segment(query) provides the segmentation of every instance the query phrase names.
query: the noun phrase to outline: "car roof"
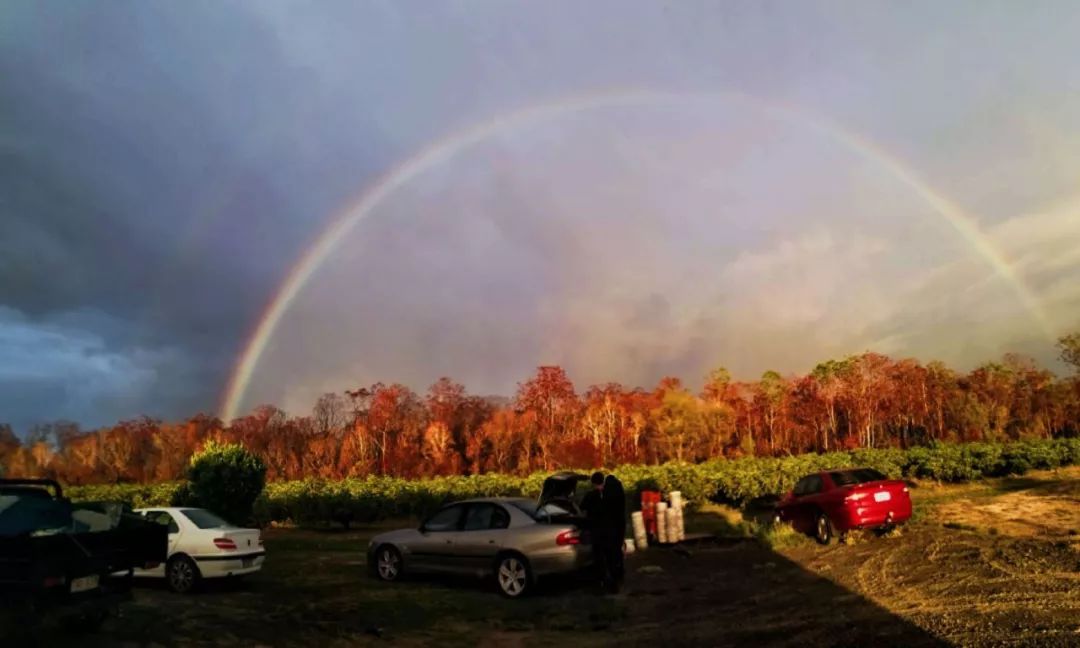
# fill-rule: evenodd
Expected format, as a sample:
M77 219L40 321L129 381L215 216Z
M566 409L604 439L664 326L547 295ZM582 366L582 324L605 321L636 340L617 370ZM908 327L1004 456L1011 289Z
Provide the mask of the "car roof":
M180 507L158 506L149 506L132 509L136 512L149 511L155 511L178 512L189 510L204 510L197 507Z
M806 476L821 475L836 473L849 472L860 470L875 470L878 472L882 472L867 466L856 466L852 467L848 467L825 469L815 472L807 474Z
M0 495L17 496L31 496L52 499L53 495L44 488L35 486L0 486Z
M508 497L504 496L496 497L491 497L471 498L469 499L456 501L447 503L446 506L457 504L482 503L509 503L526 501L524 502L532 502L531 499L523 497Z

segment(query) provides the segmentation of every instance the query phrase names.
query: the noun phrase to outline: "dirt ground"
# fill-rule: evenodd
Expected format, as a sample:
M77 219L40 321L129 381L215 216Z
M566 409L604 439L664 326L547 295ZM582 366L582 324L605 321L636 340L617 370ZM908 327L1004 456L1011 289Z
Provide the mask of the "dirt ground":
M174 596L158 586L140 587L134 600L92 640L70 637L82 645L160 645L333 646L356 645L442 646L651 645L675 642L681 646L775 645L782 646L1080 646L1080 543L1076 542L1080 469L953 487L924 485L913 490L918 517L894 537L857 539L853 544L822 547L803 539L775 551L752 539L729 537L676 550L656 548L629 557L627 586L619 596L597 596L582 579L568 578L547 583L529 600L507 601L495 594L491 584L464 580L411 580L388 587L367 577L363 557L368 537L382 528L342 532L276 529L267 532L268 563L262 572L243 582L214 585L193 596ZM724 529L715 511L705 511L691 523L700 527Z
M1080 548L1080 466L1059 470L1056 479L1046 474L1002 480L990 485L978 485L956 488L952 491L944 491L951 499L937 507L937 518L988 533L1066 542Z

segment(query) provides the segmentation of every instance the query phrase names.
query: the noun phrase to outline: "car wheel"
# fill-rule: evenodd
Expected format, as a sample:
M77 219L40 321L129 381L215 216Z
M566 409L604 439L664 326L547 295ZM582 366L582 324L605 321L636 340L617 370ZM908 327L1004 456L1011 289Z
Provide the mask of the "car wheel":
M168 561L166 568L167 585L171 591L182 594L191 592L197 586L200 576L198 569L194 562L186 556L176 556Z
M532 576L529 565L521 556L514 554L508 554L499 558L496 565L496 578L501 594L508 598L520 598L531 588Z
M376 551L376 566L375 573L379 579L387 582L391 582L399 579L401 575L403 565L400 552L394 547L390 545L383 545Z
M834 533L832 524L827 515L820 513L817 517L815 525L815 538L821 545L827 545L832 541Z

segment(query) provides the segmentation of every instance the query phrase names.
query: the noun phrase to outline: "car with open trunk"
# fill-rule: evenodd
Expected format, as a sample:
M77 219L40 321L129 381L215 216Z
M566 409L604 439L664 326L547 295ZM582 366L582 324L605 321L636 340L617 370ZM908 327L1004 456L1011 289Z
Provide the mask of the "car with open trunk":
M479 498L448 504L427 518L416 528L402 529L375 536L368 545L368 563L374 576L384 581L396 581L405 573L447 573L494 577L500 593L508 598L518 598L529 592L541 576L580 570L591 564L592 558L587 536L587 525L573 498L577 484L587 477L574 473L559 473L548 478L538 499L516 498Z
M166 558L166 534L163 529L142 519L120 502L72 502L64 497L61 486L56 481L37 479L0 479L0 638L34 633L41 628L53 625L76 625L82 629L94 629L116 610L119 603L130 598L132 570L161 564Z

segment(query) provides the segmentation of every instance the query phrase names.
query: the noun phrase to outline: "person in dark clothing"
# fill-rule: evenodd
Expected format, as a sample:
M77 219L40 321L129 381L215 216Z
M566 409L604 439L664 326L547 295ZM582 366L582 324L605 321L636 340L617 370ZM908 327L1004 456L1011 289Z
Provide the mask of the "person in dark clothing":
M612 580L610 561L610 526L603 499L605 482L602 472L595 472L591 478L593 489L584 496L581 506L587 520L590 533L594 566L599 583L602 588L608 588Z
M603 505L602 500L605 481L604 476L601 472L596 472L591 476L592 489L582 498L581 507L587 519L591 521L603 518Z
M605 559L610 578L609 585L612 590L617 591L621 585L624 577L624 551L626 520L626 498L622 483L613 475L608 475L603 486L603 523L607 528L605 535Z

